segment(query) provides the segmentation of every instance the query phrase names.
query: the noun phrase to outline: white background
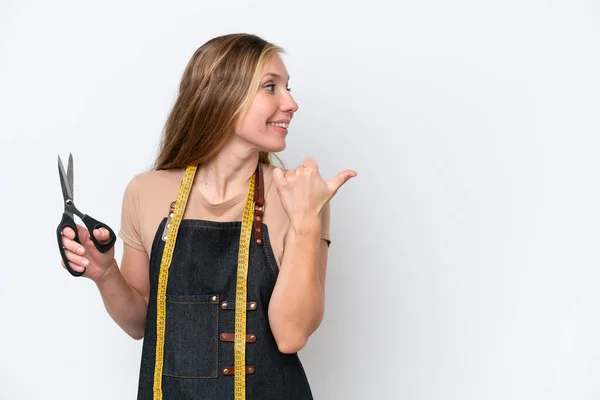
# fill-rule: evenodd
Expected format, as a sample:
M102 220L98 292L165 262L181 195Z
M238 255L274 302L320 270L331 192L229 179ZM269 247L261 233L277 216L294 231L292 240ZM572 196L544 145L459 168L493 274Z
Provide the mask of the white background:
M600 331L599 206L600 8L598 1L565 0L451 1L241 1L105 2L3 0L0 4L0 157L1 168L0 399L133 399L136 395L141 342L132 340L109 318L93 282L72 277L61 268L55 233L63 208L56 159L75 155L75 201L82 210L118 230L123 190L130 179L153 163L162 126L174 100L183 68L197 47L215 35L249 31L284 47L293 93L300 106L282 160L294 167L307 155L317 160L326 179L346 168L356 169L359 176L346 184L332 201L332 233L325 321L300 353L316 399L409 399L413 400L600 399Z

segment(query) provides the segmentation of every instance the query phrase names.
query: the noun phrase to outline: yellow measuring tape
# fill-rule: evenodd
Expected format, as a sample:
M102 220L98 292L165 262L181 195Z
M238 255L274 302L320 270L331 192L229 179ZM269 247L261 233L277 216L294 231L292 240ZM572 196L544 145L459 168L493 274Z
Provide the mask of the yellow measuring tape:
M254 202L253 197L255 186L255 175L253 175L250 181L242 221L239 246L236 291L235 321L234 358L235 369L234 372L235 386L234 390L235 396L235 400L245 400L245 381L246 367L245 356L246 334L246 313L247 291L247 281L249 258L249 247L253 220Z
M234 354L235 369L234 373L235 385L234 390L235 400L245 400L245 373L246 315L247 289L247 281L249 258L249 248L253 218L254 205L253 196L255 185L255 175L252 175L250 182L242 220L239 248L236 290L235 325ZM166 293L168 277L168 270L172 260L177 234L185 209L197 168L196 166L188 166L186 170L182 181L169 227L160 267L157 298L157 314L156 351L153 390L155 400L162 400L162 377L164 358L164 344L166 320Z

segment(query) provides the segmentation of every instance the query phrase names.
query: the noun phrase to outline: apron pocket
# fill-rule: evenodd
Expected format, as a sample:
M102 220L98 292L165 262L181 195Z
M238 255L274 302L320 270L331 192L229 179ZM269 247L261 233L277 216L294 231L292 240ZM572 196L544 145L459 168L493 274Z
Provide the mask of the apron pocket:
M166 295L166 321L163 375L185 378L218 378L218 313L219 295Z

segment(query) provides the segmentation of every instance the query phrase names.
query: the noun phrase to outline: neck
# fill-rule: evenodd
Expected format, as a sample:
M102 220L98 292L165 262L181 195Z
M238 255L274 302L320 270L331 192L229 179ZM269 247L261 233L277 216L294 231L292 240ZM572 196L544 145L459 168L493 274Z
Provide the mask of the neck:
M258 151L245 148L232 142L225 147L217 156L207 163L200 165L196 173L195 184L204 196L212 203L221 203L247 190L248 182L255 171L257 166L259 153Z

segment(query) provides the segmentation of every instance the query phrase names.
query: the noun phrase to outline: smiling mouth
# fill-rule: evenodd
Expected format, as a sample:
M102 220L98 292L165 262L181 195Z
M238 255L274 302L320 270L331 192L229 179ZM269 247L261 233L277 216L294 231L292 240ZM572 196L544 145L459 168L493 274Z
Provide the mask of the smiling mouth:
M268 125L276 127L279 127L287 129L289 127L289 123L276 123L268 122Z

